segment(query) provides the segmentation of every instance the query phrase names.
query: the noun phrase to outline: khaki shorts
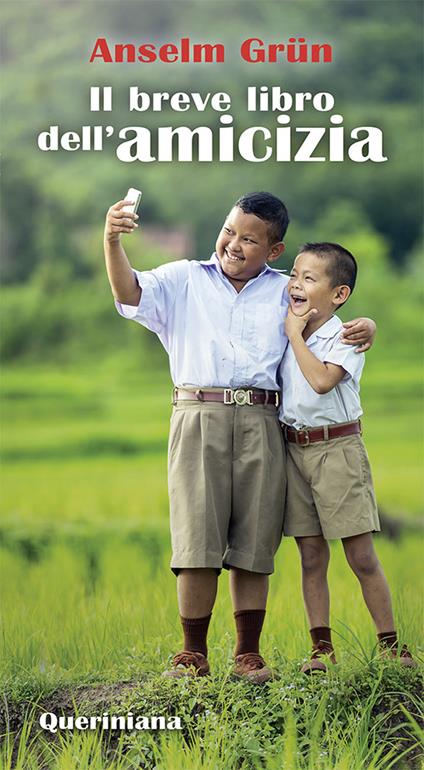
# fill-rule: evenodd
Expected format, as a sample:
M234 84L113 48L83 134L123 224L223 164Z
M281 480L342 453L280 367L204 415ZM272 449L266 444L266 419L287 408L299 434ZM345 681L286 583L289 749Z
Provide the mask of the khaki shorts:
M171 419L168 458L168 475L172 548L171 568L177 573L182 568L207 568L235 567L254 572L268 574L273 572L275 553L281 540L286 486L285 455L284 441L278 420L278 410L272 405L241 406L207 402L179 401L174 407Z
M287 442L287 495L284 525L284 535L297 537L322 535L326 539L340 539L373 531L379 531L380 527L369 462L365 447L359 434L314 443L303 447L296 444Z

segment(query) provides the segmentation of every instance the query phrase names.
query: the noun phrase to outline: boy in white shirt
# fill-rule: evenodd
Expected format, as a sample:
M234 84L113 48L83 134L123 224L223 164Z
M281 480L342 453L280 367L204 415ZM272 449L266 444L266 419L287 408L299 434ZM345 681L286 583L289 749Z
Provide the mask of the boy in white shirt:
M373 546L372 532L380 530L377 508L367 453L361 438L359 384L365 357L340 341L343 323L333 313L346 302L355 285L357 266L353 255L340 245L331 243L310 243L303 246L295 260L288 286L290 302L285 327L289 343L282 364L283 398L280 414L287 443L287 493L284 534L296 538L302 562L302 587L313 647L311 658L302 668L303 673L326 670L326 659L336 663L329 624L329 594L327 580L329 553L327 540L340 538L349 564L359 580L365 602L376 626L379 643L384 653L399 660L403 665L414 666L415 662L406 646L398 648L389 588Z

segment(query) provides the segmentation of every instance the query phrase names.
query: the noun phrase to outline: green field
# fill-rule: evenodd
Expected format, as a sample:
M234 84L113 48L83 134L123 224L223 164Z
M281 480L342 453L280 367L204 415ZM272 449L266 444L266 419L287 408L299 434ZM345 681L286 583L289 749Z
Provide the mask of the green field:
M410 767L419 761L419 674L379 661L375 655L375 636L355 580L345 564L340 544L333 545L331 566L332 616L341 664L324 679L310 680L299 674L299 663L308 651L308 634L301 601L298 558L293 541L285 540L279 550L263 638L263 654L282 674L281 680L259 689L231 681L231 654L234 636L226 573L222 575L210 635L210 660L214 673L209 682L163 683L159 673L181 642L173 576L168 569L170 554L167 513L166 446L170 404L170 381L165 369L141 371L140 362L118 356L72 366L15 365L2 373L2 513L0 530L2 603L1 670L4 693L2 717L9 734L2 751L5 768L149 768L228 770L255 767L311 770ZM419 658L422 611L420 598L421 544L416 525L422 508L420 455L421 449L417 420L420 407L419 366L405 359L393 385L393 363L370 353L363 388L365 434L381 508L400 523L401 536L395 542L379 536L376 545L391 584L400 634ZM125 713L181 715L184 734L144 732L109 736L109 754L96 733L38 734L35 728L41 709L84 714Z

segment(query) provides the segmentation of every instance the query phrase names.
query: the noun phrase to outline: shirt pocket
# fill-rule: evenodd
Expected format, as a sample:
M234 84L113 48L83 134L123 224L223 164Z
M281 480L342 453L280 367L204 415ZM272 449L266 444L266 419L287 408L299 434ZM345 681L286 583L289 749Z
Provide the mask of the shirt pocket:
M285 317L285 312L283 307L279 306L278 307L262 303L256 306L254 330L254 345L261 358L266 358L270 355L283 355L283 341L285 337L284 327Z

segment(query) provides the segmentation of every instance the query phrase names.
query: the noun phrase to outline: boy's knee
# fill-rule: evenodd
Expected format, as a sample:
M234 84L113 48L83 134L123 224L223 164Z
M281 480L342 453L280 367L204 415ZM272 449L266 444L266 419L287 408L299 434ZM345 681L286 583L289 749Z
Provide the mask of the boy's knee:
M347 558L350 565L353 570L358 577L369 577L378 572L379 566L378 558L374 552L362 551L354 552L346 552Z
M327 568L329 560L329 551L327 543L323 540L318 543L312 543L298 542L301 559L302 569L305 572L310 573L323 570Z

